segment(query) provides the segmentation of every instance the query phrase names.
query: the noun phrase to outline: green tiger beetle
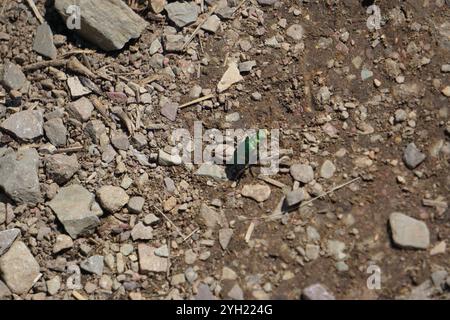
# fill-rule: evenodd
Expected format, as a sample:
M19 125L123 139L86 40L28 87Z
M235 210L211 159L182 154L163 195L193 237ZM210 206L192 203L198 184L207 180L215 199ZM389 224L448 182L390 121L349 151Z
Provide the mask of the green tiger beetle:
M258 151L262 143L266 141L268 134L268 130L264 129L260 129L254 134L248 136L240 142L234 152L233 157L233 163L226 165L226 172L227 176L230 180L239 182L243 175L248 168L253 177L252 166L260 165L260 154Z

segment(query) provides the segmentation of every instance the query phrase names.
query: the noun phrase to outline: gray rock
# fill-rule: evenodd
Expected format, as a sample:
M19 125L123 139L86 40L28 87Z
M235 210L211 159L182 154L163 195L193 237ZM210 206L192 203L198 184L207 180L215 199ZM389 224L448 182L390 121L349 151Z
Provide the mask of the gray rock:
M96 202L93 194L80 185L72 185L60 189L60 190L53 200L48 203L49 207L53 210L69 235L75 239L80 235L91 234L100 223L99 218L96 216L101 214L101 210Z
M140 150L147 146L148 142L146 136L140 133L135 133L132 139L132 143L134 147L138 150Z
M80 121L85 122L89 120L94 109L94 107L90 100L84 97L81 98L69 104L68 109L69 114L75 118Z
M95 255L91 257L90 257L84 261L80 264L80 268L85 271L100 276L103 274L104 266L104 257L100 255Z
M444 289L448 273L446 270L437 270L431 274L431 279L435 287L442 289Z
M212 178L218 180L228 180L227 175L224 168L216 164L204 163L203 163L195 173L196 175L201 176Z
M130 213L137 214L141 213L144 205L145 203L145 199L142 197L131 197L129 201L127 206Z
M164 38L164 47L165 51L170 52L182 52L185 40L184 35L178 34L173 35L169 34L171 35L166 35ZM173 106L172 102L167 104L172 104Z
M373 77L373 72L370 70L363 68L361 71L361 79L364 81L372 77Z
M88 88L83 85L80 80L77 76L73 76L75 77L69 77L67 80L67 85L70 91L72 98L77 98L90 94L92 91Z
M130 143L127 135L122 131L113 131L110 138L112 144L116 149L121 150L127 151L129 149Z
M30 290L40 275L40 267L28 248L22 241L16 241L4 255L0 257L0 273L3 280L12 292L16 294L25 294Z
M61 118L53 118L44 123L43 129L44 129L46 137L50 142L53 145L57 147L64 146L66 145L67 141L67 130Z
M328 252L335 260L339 261L344 259L348 256L344 252L344 251L346 247L345 243L340 241L334 240L328 240L327 244Z
M304 30L302 26L298 24L294 24L290 26L286 31L287 36L298 42L299 41L301 41L304 35Z
M113 161L117 153L110 143L108 144L102 148L102 161L108 164Z
M308 165L300 164L295 164L290 167L290 172L292 176L295 180L299 181L305 184L310 182L315 179L314 178L314 172L312 167Z
M144 217L144 223L147 225L151 225L155 224L161 220L156 216L153 214L149 214Z
M180 156L178 155L172 155L168 153L161 149L159 150L158 159L158 163L163 166L167 166L180 165L182 162L182 160Z
M389 220L390 227L392 232L392 237L395 244L401 248L424 249L428 248L430 241L430 235L427 226L424 222L417 220L399 212L395 212L390 215Z
M62 234L61 234L56 237L56 241L53 247L53 253L56 254L64 250L69 249L73 247L73 240L69 236Z
M304 289L302 294L304 299L309 300L335 300L335 298L333 294L329 292L327 288L318 282L317 284L315 284L311 285Z
M185 277L187 281L191 284L193 284L198 277L198 273L191 267L190 267L186 269L185 273Z
M122 188L113 186L103 186L97 191L97 195L100 204L103 208L109 212L113 213L117 212L122 209L122 207L126 205L129 201L129 197L125 191Z
M200 208L200 216L203 221L203 222L207 227L212 228L216 227L220 222L221 221L220 214L216 211L210 207L205 204L202 204Z
M212 33L216 33L220 26L221 22L218 16L216 15L211 15L205 22L202 26L201 29Z
M107 129L106 131L106 127L101 120L92 120L87 123L87 124L85 128L86 133L88 134L94 144L99 144L103 135L106 135Z
M253 185L245 185L243 188L241 192L242 196L253 199L258 202L263 202L270 198L271 190L269 186L261 184L255 184Z
M131 236L134 241L141 240L151 240L153 237L153 228L149 226L145 226L142 222L140 222L136 224L131 232Z
M336 170L336 168L334 164L329 160L325 160L321 167L320 172L320 176L325 179L330 179L334 174Z
M319 256L320 250L320 246L311 244L307 244L305 248L305 256L310 260L314 260L318 258Z
M58 184L62 185L69 181L76 172L80 169L80 165L75 154L71 156L69 156L62 154L50 155L52 156L47 157L46 162L46 172L49 178Z
M403 155L403 162L404 160L406 166L410 169L414 169L418 166L426 159L426 155L419 150L414 143L410 143L406 148Z
M169 257L169 250L167 245L165 244L155 250L154 252L156 256L167 258Z
M105 0L101 1L95 0L55 0L55 8L66 22L68 18L67 8L71 5L75 4L82 8L81 21L81 28L75 31L89 41L106 51L121 50L129 40L138 38L148 25L148 23L138 15L128 6L121 0Z
M57 294L61 287L61 278L58 276L56 276L51 279L47 281L46 280L47 291L50 296Z
M224 7L218 7L215 11L215 12L217 15L219 17L224 20L228 20L232 19L235 12L235 8L233 8L226 6L222 6Z
M219 242L223 250L226 250L232 238L234 232L233 229L228 228L224 228L224 229L219 230Z
M25 84L26 78L20 67L8 61L4 63L3 67L0 71L0 82L6 89L11 90L20 90Z
M206 301L207 300L215 300L217 299L212 293L208 285L207 285L203 283L199 284L197 289L197 293L194 298L196 300Z
M293 206L297 205L308 198L308 194L305 189L301 188L298 188L298 189L291 191L286 195L285 200L286 205L290 207Z
M232 299L235 300L244 300L244 295L243 291L237 282L228 293L227 296Z
M42 201L42 197L40 189L38 173L39 163L39 155L35 149L23 149L15 153L11 151L7 152L3 157L0 157L0 188L13 200L18 204L36 204Z
M10 230L0 231L0 257L9 249L19 235L21 234L20 229L8 229Z
M36 33L33 44L33 50L43 56L51 59L55 59L57 55L57 50L53 42L53 33L49 25L45 22L37 28Z
M166 5L165 7L169 20L173 22L177 26L181 28L190 24L196 21L198 17L198 7L194 3L186 2L180 2L176 1L178 2L173 2Z
M24 141L31 141L43 135L43 115L41 111L33 110L27 110L16 113L12 115L1 123L0 128L1 128L11 133L16 137Z
M256 66L256 61L254 60L250 60L252 61L247 61L240 63L239 62L238 68L240 72L240 73L244 73L249 72L253 69L252 68Z
M143 244L139 244L138 247L139 263L140 269L142 273L157 272L167 272L168 264L168 259L160 257L158 257L155 253L156 248Z
M171 121L175 121L177 116L178 110L179 105L177 103L173 103L169 102L169 103L164 104L162 108L161 109L161 115L162 115Z

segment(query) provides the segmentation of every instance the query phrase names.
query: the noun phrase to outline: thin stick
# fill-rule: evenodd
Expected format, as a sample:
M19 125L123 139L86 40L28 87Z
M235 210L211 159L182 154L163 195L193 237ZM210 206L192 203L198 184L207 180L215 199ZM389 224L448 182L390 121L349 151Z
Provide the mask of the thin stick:
M38 10L33 0L27 0L28 5L30 6L37 19L38 19L41 24L45 23L44 22L44 20L42 16Z
M66 59L60 59L56 60L49 60L31 64L28 65L23 67L23 71L28 72L34 71L42 68L51 67L61 67L66 65L67 61Z
M217 7L217 4L213 6L207 15L204 19L196 28L188 39L184 44L182 48L182 50L186 50L185 49L193 39L196 35L197 33L210 16L214 13Z
M246 233L245 238L245 242L247 243L249 242L255 227L255 223L256 222L252 221L249 226Z
M200 230L200 228L198 228L193 231L187 236L183 239L183 243L184 242L194 235L196 232Z
M186 238L178 227L174 224L170 218L166 217L168 216L164 214L160 209L155 206L153 206L165 219L169 221L171 225L175 228L178 233L183 239Z
M62 148L55 151L55 153L70 153L79 152L84 150L84 147L82 146L73 146L75 147Z
M298 208L299 209L304 207L317 200L318 199L330 194L338 190L343 188L348 185L360 179L361 179L361 177L357 177L357 178L351 180L334 188L327 192L302 203ZM269 216L264 217L263 219L274 219L282 216L286 214L284 213L280 213L282 214L273 214ZM290 213L285 213L288 214Z
M282 189L285 188L287 188L287 185L283 184L283 183L268 177L260 175L259 177L258 175L258 179Z
M214 97L215 96L214 94L210 94L205 96L191 101L179 106L180 109L183 108L190 106L194 104L196 104L203 101L208 100Z
M77 300L87 300L87 298L83 296L83 295L76 291L73 291L72 294Z

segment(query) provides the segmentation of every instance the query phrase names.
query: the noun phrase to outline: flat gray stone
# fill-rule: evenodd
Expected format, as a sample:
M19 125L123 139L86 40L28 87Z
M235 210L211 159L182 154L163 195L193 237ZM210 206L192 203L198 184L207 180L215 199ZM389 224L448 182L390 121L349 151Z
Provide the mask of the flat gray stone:
M4 86L8 90L19 90L25 85L26 81L26 77L22 71L21 67L11 62L8 61L4 63L3 67L0 71L0 84Z
M80 169L80 165L75 154L69 156L62 154L52 155L46 158L46 172L49 178L50 178L55 182L60 185L62 185L69 181L76 172Z
M181 28L195 22L198 17L198 7L194 3L188 2L180 2L176 1L178 2L173 2L166 5L165 7L169 20L173 22L177 26Z
M129 201L127 207L130 213L137 214L141 213L143 209L143 207L145 203L145 199L142 197L131 197Z
M290 168L290 172L292 177L296 180L306 184L314 180L314 172L312 167L308 165L302 164L293 164Z
M171 121L175 121L177 116L178 110L179 105L177 103L173 103L169 102L169 103L164 104L162 108L161 109L161 115L162 115Z
M320 172L320 176L325 179L330 179L334 174L336 170L336 168L334 164L329 160L325 160L321 167Z
M75 31L87 40L106 51L120 50L132 39L138 38L148 25L146 21L134 12L130 7L120 0L55 0L55 8L66 22L68 18L67 8L71 5L78 5L81 9L81 29Z
M122 209L122 207L126 205L129 201L129 197L125 191L122 188L113 186L103 186L97 191L97 195L100 205L107 211L113 213L117 212Z
M142 222L140 222L136 224L131 232L131 236L134 241L141 240L151 240L153 237L153 228L149 226L145 226Z
M41 111L35 110L27 110L25 111L17 112L9 117L1 123L0 128L12 134L16 137L23 141L31 141L43 135L43 115Z
M212 178L218 180L224 180L222 181L228 180L227 175L225 171L225 168L216 164L204 163L202 164L201 164L197 171L196 170L195 175L207 177Z
M45 122L43 127L45 134L47 138L51 144L57 147L65 146L67 142L67 130L61 118L54 118Z
M156 248L143 244L139 244L138 247L139 265L142 273L148 273L153 272L157 273L162 272L167 272L168 262L167 258L158 257L155 253Z
M216 33L219 28L221 23L220 18L216 15L211 15L205 22L202 26L201 29L212 33Z
M40 275L40 267L28 248L22 241L16 241L4 255L0 257L0 272L2 279L13 293L18 294L25 294L30 290Z
M116 149L121 150L127 151L129 149L130 145L130 143L127 135L122 131L112 131L110 139L112 144Z
M390 215L389 220L393 240L396 245L402 248L419 249L427 249L430 243L430 236L428 228L426 224L422 221L417 220L404 214L397 212L395 212Z
M36 33L33 44L33 50L43 56L51 59L55 59L57 55L57 50L53 42L53 33L49 25L45 22L37 28Z
M85 271L100 276L103 274L104 266L104 257L100 255L95 255L91 257L90 257L84 261L80 264L80 268Z
M197 293L194 298L195 300L199 300L203 301L208 300L217 300L217 299L212 293L208 285L202 283L200 284L199 284L197 289Z
M11 229L3 231L0 231L0 257L9 249L19 235L21 234L20 229Z
M8 151L3 157L0 157L0 188L14 201L18 204L36 204L42 201L42 195L40 189L38 173L39 163L39 155L35 149L21 149L16 153L12 151Z
M226 250L232 238L234 232L233 229L229 228L225 228L220 230L219 231L219 242L223 250Z
M300 204L300 203L308 198L308 194L305 189L301 188L300 188L291 191L286 195L285 200L286 205L290 207L293 206Z
M58 193L53 200L48 203L49 207L53 210L69 235L75 239L80 235L91 234L100 223L100 221L97 215L101 215L101 210L96 202L93 194L83 187L79 185L73 185L59 189Z
M80 121L85 122L89 120L94 109L94 107L90 100L84 97L83 97L69 104L68 109L69 114L73 116L75 118Z
M405 163L405 164L410 170L414 169L418 166L425 160L426 156L426 155L419 150L414 143L410 143L406 148L403 155L403 159Z
M287 36L291 38L295 41L301 41L304 35L304 29L301 25L297 24L294 24L290 26L286 31Z
M90 94L92 91L88 88L83 85L77 76L75 76L67 79L67 85L70 91L70 93L73 98L77 98Z
M271 190L269 186L262 184L252 184L254 185L247 184L249 185L244 185L241 192L242 196L253 199L258 202L263 202L269 199L271 192Z
M329 293L328 289L318 282L317 284L315 284L311 285L304 289L302 294L304 299L309 300L335 300L335 299L334 295L330 292Z

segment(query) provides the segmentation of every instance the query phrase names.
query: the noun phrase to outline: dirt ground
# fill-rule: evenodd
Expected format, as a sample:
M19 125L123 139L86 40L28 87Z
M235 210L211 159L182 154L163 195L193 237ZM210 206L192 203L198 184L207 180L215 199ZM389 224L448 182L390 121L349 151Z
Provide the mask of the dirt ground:
M124 87L131 82L138 83L152 75L161 75L142 87L151 88L152 101L119 103L94 92L86 97L99 99L107 109L122 105L134 123L139 115L142 123L135 131L148 138L148 143L139 151L151 159L169 144L170 131L181 127L192 130L194 121L202 121L204 128L280 129L280 148L293 151L283 158L279 173L269 176L287 188L277 187L258 178L259 167L246 171L238 183L196 175L197 165L164 166L154 160L149 167L141 165L129 151L118 152L122 159L106 163L85 131L86 123L74 122L66 111L63 118L69 137L66 148L78 144L83 147L75 151L81 169L64 185L80 184L94 194L104 185L120 186L127 175L134 181L125 193L146 198L142 212L133 215L127 208L100 217L100 224L93 234L74 239L71 248L54 254L53 248L58 234L68 234L48 205L53 181L45 173L45 154L40 153L39 181L46 199L35 206L17 204L5 198L3 207L13 212L13 218L0 221L0 231L19 227L22 239L39 264L42 277L27 294L11 294L8 299L76 299L78 293L89 299L183 299L204 298L205 291L219 299L300 299L305 288L318 282L338 299L358 299L449 298L449 276L436 280L440 271L450 272L450 256L445 244L449 240L450 142L449 97L443 92L450 84L449 72L443 66L450 64L450 3L442 0L376 1L382 17L380 29L371 31L367 26L367 8L374 2L350 0L304 1L280 0L269 6L250 0L244 2L232 19L223 21L217 33L199 32L186 52L162 53L165 67L171 67L174 76L167 76L166 69L153 67L150 43L162 36L165 27L171 24L163 12L160 20L148 10L136 11L150 23L141 37L115 53L104 52L67 29L49 1L35 1L55 34L66 38L58 47L58 58L76 49L91 50L75 56L94 73L107 75L111 80L100 77L93 81L102 92L127 92ZM25 69L28 65L44 60L31 48L38 23L25 1L7 0L0 4L0 33L9 36L0 38L0 63L11 61ZM25 73L30 85L17 106L8 106L10 94L5 87L0 93L0 122L19 110L42 109L46 114L73 101L65 81L60 80L46 67ZM280 201L295 183L289 169L296 163L309 164L314 170L314 181L306 184L296 182L314 197L315 186L326 192L355 178L360 179L274 220L262 219L275 211ZM389 218L393 212L400 212L425 223L429 233L429 245L426 249L402 248L393 241ZM157 248L167 243L170 248L168 272L141 272L138 246L141 242ZM79 264L92 255L110 256L102 275L81 272L81 287L75 295L67 286L69 263ZM215 92L231 58L257 62L251 72L242 73L243 79L223 93ZM160 115L162 96L180 104L193 100L189 93L196 84L203 89L202 96L213 93L213 98L179 110L175 122ZM149 214L159 216L151 240L132 240L131 230ZM49 141L44 136L30 143L23 143L4 131L0 135L0 148L40 147ZM412 141L427 157L414 169L407 168L403 159L405 149ZM256 184L270 186L270 197L260 202L242 195L243 187ZM225 217L226 222L213 228L206 226L200 213L204 205ZM380 268L381 289L368 289L368 267L374 264ZM90 118L102 120L110 130L127 130L118 118L105 118L95 109ZM329 247L330 239L344 243L345 258L335 258ZM287 29L295 23L305 28L300 42L287 35ZM336 169L330 178L319 174L325 160L330 160ZM132 244L132 252L122 256L124 266L118 271L117 256L126 244ZM219 233L224 229L234 231L226 248L220 244ZM58 292L49 294L47 282L59 276L61 284ZM183 35L192 34L197 24L176 30ZM306 253L307 247L320 250L312 260ZM164 178L173 179L175 191L168 190ZM239 113L239 121L229 122L224 117ZM163 130L150 130L149 124L162 124ZM66 68L55 66L67 76L74 74ZM248 242L245 238L251 223L254 229ZM445 249L437 253L433 251L442 241ZM241 3L229 1L231 8ZM403 120L398 109L406 112Z

